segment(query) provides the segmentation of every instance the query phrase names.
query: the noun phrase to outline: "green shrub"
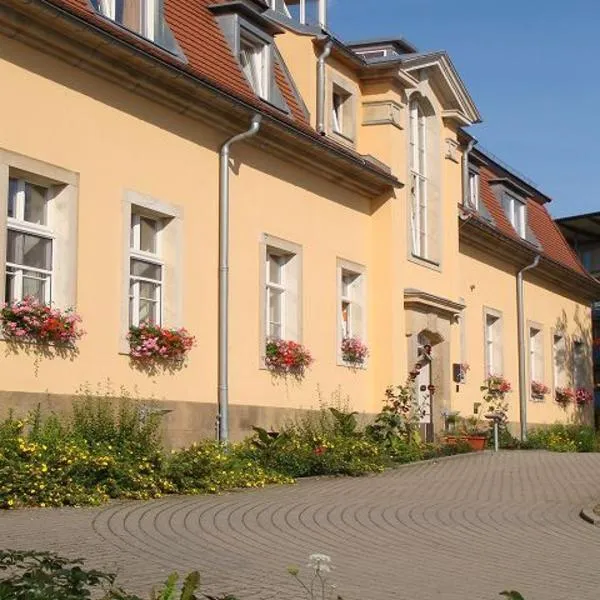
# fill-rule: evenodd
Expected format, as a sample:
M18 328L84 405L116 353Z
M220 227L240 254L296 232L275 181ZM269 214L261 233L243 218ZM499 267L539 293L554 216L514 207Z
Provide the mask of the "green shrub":
M528 438L526 442L521 444L521 447L532 449L544 449L557 452L594 452L598 450L598 440L597 435L593 428L588 426L559 424L555 424L548 427L534 429L528 433Z
M174 492L179 493L216 493L237 488L263 487L268 484L285 483L292 483L291 478L267 468L248 458L247 453L239 446L232 446L226 449L216 442L204 441L185 449L173 452L166 465L166 478L170 483Z

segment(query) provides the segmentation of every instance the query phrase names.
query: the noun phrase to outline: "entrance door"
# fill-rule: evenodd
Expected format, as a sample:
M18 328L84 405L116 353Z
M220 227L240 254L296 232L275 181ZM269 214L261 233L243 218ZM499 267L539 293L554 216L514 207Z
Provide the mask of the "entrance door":
M434 438L432 411L433 398L432 397L432 364L431 347L426 340L419 336L418 358L417 363L420 367L419 374L417 378L417 400L420 412L421 433L426 442L432 442Z

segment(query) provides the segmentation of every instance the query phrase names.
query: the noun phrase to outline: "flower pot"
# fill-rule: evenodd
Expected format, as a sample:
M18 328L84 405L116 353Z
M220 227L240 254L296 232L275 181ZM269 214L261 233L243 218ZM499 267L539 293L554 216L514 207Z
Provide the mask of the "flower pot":
M455 444L459 441L467 443L473 451L483 451L485 448L487 440L487 437L482 435L474 435L456 436L450 435L446 437L446 442L449 444Z

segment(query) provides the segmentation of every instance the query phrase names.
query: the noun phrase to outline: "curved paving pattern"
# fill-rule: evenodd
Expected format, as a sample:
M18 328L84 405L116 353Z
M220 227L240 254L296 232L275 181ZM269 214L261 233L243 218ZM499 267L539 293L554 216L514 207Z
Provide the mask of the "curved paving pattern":
M171 571L201 570L207 590L236 593L244 600L295 600L301 597L285 571L291 563L303 567L310 552L330 553L335 563L333 578L346 600L474 600L498 598L497 592L507 588L522 590L528 600L600 600L600 530L577 517L582 506L600 498L600 454L580 455L522 452L466 456L409 466L377 476L355 479L313 479L292 486L209 497L168 498L155 501L118 503L102 509L31 510L0 514L2 547L43 548L89 558L92 565L119 571L121 584L141 592Z

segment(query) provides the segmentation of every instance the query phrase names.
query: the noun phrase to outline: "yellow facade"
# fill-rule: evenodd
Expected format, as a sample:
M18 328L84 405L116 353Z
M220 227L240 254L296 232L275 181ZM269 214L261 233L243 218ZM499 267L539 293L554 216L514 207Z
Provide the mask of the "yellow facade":
M435 335L433 381L436 386L433 421L439 424L442 407L468 415L481 396L479 386L485 375L483 359L483 310L487 306L503 313L504 374L512 383L510 421L519 422L516 304L516 269L486 251L459 242L463 176L458 120L443 115L447 101L436 96L439 85L416 82L432 108L435 146L429 151L436 178L437 206L433 233L439 258L436 265L413 259L410 249L410 182L407 108L411 91L405 81L364 79L336 53L327 62L327 80L347 80L360 94L354 99L355 139L343 141L349 149L381 160L404 185L377 195L347 181L343 185L308 165L291 159L264 134L233 148L234 164L231 171L230 276L230 396L233 436L243 435L252 425L277 426L296 409L314 408L334 395L349 396L352 408L365 413L378 412L386 386L402 383L416 359L415 341L421 330ZM241 112L232 123L182 113L86 66L75 64L2 34L0 38L0 78L9 92L0 95L2 162L11 173L19 156L34 170L41 164L55 166L77 177L77 219L71 226L76 237L75 305L86 331L75 358L41 358L33 352L10 353L4 341L0 357L2 407L30 407L41 400L57 407L83 384L110 380L115 390L122 385L140 397L168 403L175 444L213 433L217 406L218 237L219 147L229 136L243 131L252 111ZM149 375L132 367L123 346L122 316L128 293L123 273L124 239L123 200L131 193L154 199L180 211L182 227L175 264L180 271L182 310L167 325L184 325L198 339L184 370ZM301 323L298 337L316 359L303 382L275 380L264 367L264 235L301 246ZM571 334L589 336L589 293L569 294L542 278L526 277L526 319L543 324L546 353L545 372L548 383L552 380L551 330L564 314ZM338 261L361 265L365 279L364 332L371 353L365 368L352 369L338 363ZM318 89L315 64L319 51L312 37L289 31L277 37L277 44L314 124ZM574 417L551 401L528 405L529 423L549 423ZM452 380L452 364L469 362L467 382L457 385ZM370 115L382 110L398 110L399 121L366 122ZM466 306L463 324L458 321L460 304ZM456 156L448 157L450 142L455 144ZM77 43L68 51L76 56Z

